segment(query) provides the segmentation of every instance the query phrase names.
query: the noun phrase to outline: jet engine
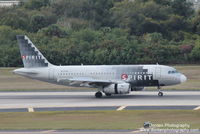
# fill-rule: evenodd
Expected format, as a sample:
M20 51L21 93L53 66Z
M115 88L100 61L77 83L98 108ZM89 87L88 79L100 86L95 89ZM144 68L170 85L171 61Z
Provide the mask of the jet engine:
M144 90L144 87L133 87L132 85L131 90L132 91L140 91Z
M122 83L124 84L112 84L103 88L103 92L106 94L127 94L131 91L130 84L126 83Z

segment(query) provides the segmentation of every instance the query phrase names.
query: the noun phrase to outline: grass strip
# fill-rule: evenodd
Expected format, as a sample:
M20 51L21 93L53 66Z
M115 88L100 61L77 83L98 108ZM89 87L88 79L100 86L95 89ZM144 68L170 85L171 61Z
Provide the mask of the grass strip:
M30 113L26 112L16 113L0 113L0 129L4 130L7 129L21 130L36 129L137 129L142 127L145 121L149 121L155 124L171 123L175 123L184 124L184 123L189 124L191 128L195 129L200 128L200 111L188 110L137 110L131 111L133 110L125 111L71 111L49 112L38 112Z

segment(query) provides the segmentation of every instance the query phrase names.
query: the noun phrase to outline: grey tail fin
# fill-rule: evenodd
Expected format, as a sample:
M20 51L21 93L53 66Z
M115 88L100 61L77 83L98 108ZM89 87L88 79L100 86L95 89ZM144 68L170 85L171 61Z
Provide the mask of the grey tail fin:
M35 46L27 36L23 35L17 35L17 39L19 44L20 51L22 60L25 68L29 68L42 67L48 67L52 65L52 64L47 61L47 60L42 54Z

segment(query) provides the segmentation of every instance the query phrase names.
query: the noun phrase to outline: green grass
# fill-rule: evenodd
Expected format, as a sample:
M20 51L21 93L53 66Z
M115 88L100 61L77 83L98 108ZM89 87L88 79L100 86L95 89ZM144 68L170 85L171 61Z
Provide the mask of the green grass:
M186 123L190 125L194 129L200 128L200 111L182 110L154 110L146 111L136 110L134 111L76 111L54 112L46 112L24 113L0 113L0 129L137 129L142 127L145 121L150 121L155 124L174 123L178 123L182 124Z
M0 91L21 91L40 90L82 90L89 89L87 88L77 88L64 86L51 84L48 83L35 80L28 79L18 75L14 75L12 72L15 68L0 68ZM184 65L186 66L175 66L175 68L186 75L188 79L187 82L175 86L163 87L163 89L174 90L181 90L179 89L186 90L200 90L200 66L190 66ZM153 90L157 88L149 88L148 86L147 90Z

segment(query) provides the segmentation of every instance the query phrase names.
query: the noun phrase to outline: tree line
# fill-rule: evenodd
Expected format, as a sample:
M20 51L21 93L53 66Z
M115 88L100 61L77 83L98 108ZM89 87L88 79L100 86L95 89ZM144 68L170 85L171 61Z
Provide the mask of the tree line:
M153 64L157 63L162 64L196 64L200 63L200 11L194 11L192 3L182 0L30 0L22 1L19 5L9 8L0 8L0 67L17 66L22 66L19 50L16 39L16 35L21 34L26 34L50 62L57 65L61 65L100 64Z

